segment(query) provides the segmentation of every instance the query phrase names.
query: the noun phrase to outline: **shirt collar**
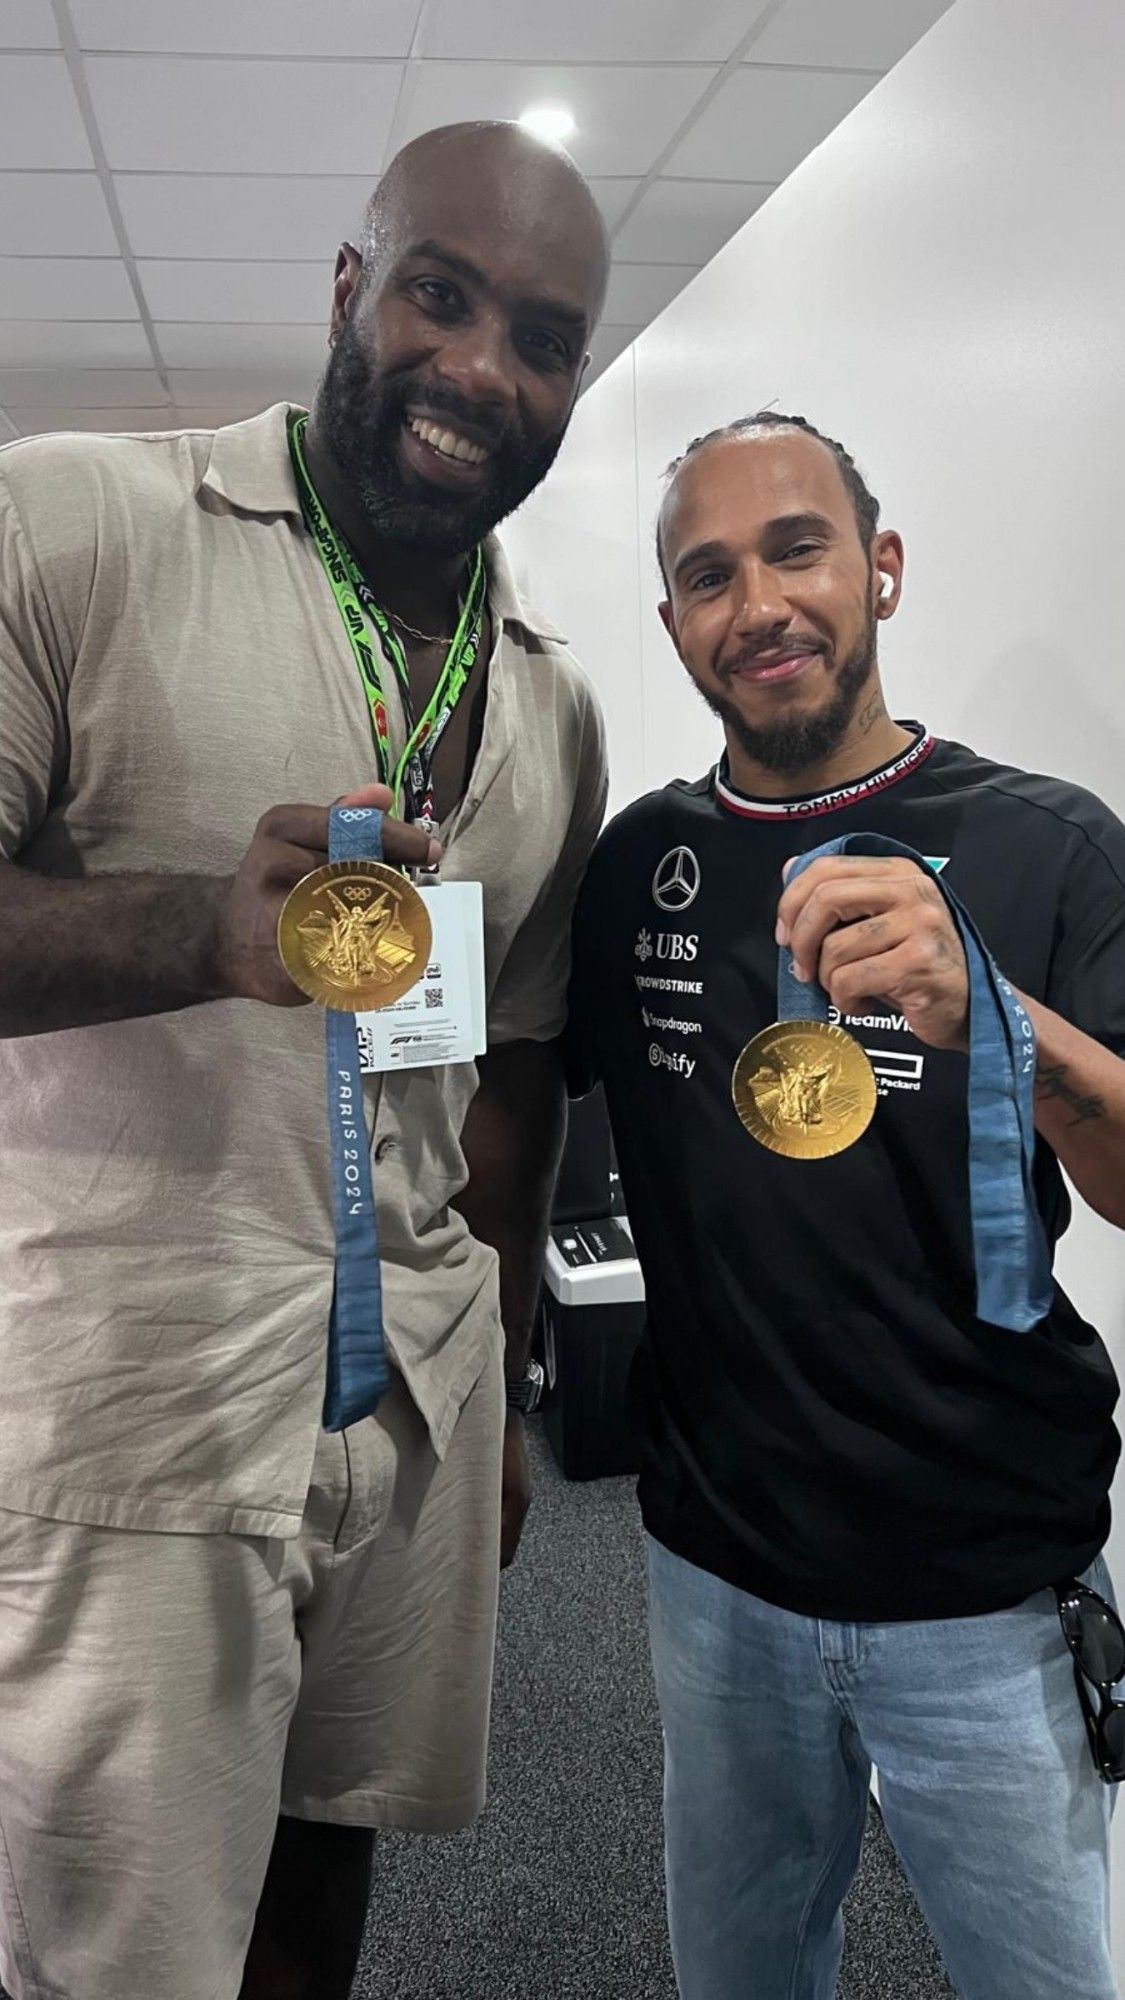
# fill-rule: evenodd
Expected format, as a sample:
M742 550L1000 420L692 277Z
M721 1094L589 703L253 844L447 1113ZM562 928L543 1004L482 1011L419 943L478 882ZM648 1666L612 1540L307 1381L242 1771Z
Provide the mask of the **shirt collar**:
M301 505L290 459L287 432L289 415L300 407L280 402L248 420L216 429L199 489L217 494L238 510L253 514L286 514L301 519ZM525 602L517 590L508 559L497 536L488 535L484 547L489 579L489 602L494 618L506 626L518 626L537 640L564 643L562 632Z
M292 406L281 402L249 419L219 428L213 434L210 455L198 489L215 493L241 511L253 514L287 514L301 518L300 500L289 456L287 425Z
M501 542L494 533L485 539L484 550L489 578L489 604L494 617L506 626L518 626L537 640L566 644L565 637L558 628L527 604L517 590L508 558Z
M898 726L912 732L912 739L904 751L871 772L821 793L780 799L755 798L741 792L732 783L729 773L729 755L725 752L711 775L714 794L719 805L737 817L776 824L825 815L872 799L890 787L913 775L936 749L936 738L917 721L902 721Z

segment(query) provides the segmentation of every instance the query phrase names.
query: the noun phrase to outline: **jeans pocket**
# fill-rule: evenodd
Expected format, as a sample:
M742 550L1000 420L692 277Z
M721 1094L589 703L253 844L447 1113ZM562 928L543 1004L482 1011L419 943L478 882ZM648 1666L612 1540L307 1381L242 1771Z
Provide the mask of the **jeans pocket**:
M1116 1609L1118 1601L1105 1555L1100 1553L1079 1580L1103 1597Z

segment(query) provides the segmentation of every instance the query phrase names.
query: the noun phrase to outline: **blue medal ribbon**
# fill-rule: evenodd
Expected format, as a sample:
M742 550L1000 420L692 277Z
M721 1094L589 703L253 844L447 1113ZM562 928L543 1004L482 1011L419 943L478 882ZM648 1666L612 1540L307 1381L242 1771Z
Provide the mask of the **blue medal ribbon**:
M931 874L946 902L965 950L969 988L969 1178L979 1319L1015 1332L1030 1330L1046 1316L1054 1297L1050 1255L1035 1197L1033 1174L1035 1135L1033 1099L1037 1045L1034 1028L1027 1011L990 956L973 921L948 884L911 848L878 834L852 834L824 844L798 858L788 873L789 882L820 858L843 853L908 859ZM778 1018L828 1021L828 997L820 986L795 979L791 951L781 948L778 969Z
M327 1431L339 1431L373 1413L389 1380L383 1323L379 1244L355 1014L333 1009L326 1012L326 1066L335 1244L334 1288L329 1320L327 1375L322 1424ZM382 813L372 808L332 807L329 817L329 857L331 861L383 860Z

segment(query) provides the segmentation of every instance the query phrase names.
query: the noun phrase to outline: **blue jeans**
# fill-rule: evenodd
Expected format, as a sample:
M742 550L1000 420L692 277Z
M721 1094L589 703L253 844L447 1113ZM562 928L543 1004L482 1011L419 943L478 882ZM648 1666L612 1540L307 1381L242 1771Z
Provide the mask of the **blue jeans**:
M665 1817L670 1930L681 2000L832 2000L842 1948L841 1904L857 1866L874 1763L884 1820L963 2000L1117 2000L1108 1943L1108 1834L1112 1793L1095 1774L1053 1593L1045 1590L1008 1611L969 1618L882 1624L831 1624L777 1609L678 1558L649 1539L652 1654L665 1736ZM1110 1595L1108 1572L1100 1559L1086 1575L1093 1588Z

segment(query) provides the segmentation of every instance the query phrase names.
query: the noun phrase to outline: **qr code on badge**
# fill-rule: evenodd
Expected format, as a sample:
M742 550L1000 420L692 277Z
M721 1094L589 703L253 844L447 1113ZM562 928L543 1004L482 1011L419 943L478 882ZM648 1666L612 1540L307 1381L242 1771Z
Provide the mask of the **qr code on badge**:
M432 1010L441 1009L444 1004L444 993L442 987L427 987L424 993L426 1008Z

